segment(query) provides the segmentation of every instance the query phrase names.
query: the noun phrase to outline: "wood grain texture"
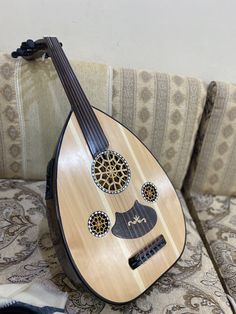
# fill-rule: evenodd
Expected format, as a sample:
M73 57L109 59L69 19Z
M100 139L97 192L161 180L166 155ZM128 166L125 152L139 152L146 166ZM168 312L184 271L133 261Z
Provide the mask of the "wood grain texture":
M185 241L185 223L180 203L173 187L166 175L156 160L140 141L129 131L110 117L99 111L95 110L96 115L109 142L109 149L120 153L127 161L131 170L131 180L128 186L122 193L113 195L105 193L97 187L92 178L91 171L92 158L74 114L72 114L65 131L61 146L57 168L57 195L64 237L72 258L80 273L90 288L103 298L110 302L123 303L130 301L140 295L151 285L168 269L172 266L182 253ZM111 226L115 225L115 212L125 212L133 206L135 199L144 204L150 206L156 210L158 218L157 224L151 231L141 238L127 240L118 238L110 232L102 238L95 238L89 231L87 225L89 216L94 212L100 210L107 213L111 221ZM142 265L134 270L128 264L128 259L160 235L164 234L167 244L163 248ZM141 194L141 186L147 181L153 182L157 186L159 195L158 201L154 203L149 203L144 200Z

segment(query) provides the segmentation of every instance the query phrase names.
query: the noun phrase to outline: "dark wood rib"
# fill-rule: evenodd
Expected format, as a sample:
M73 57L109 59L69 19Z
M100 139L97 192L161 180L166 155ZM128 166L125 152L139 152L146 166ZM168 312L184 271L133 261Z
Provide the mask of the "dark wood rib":
M82 131L91 153L94 158L98 153L106 150L109 144L107 139L93 110L68 60L59 42L56 37L45 37L48 49L48 52L52 60L60 79L65 91L74 113L80 126Z

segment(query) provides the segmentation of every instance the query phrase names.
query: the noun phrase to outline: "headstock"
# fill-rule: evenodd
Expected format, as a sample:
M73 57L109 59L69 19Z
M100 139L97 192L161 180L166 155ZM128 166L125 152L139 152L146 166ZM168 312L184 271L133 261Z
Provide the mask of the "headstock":
M15 52L14 50L11 55L14 58L16 58L20 56L27 60L30 60L38 58L43 56L44 54L47 59L49 57L48 52L47 44L45 39L41 39L36 41L29 39L25 42L22 42L22 43L19 49L18 47Z

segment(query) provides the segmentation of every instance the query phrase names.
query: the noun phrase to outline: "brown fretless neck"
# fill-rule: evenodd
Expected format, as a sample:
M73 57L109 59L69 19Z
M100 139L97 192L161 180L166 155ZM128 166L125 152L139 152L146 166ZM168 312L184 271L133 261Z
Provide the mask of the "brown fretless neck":
M59 42L56 37L45 37L48 49L49 54L52 60L58 74L74 113L80 126L88 146L93 157L94 157L99 153L106 150L109 144L107 139L91 106L85 94L82 89L80 84Z

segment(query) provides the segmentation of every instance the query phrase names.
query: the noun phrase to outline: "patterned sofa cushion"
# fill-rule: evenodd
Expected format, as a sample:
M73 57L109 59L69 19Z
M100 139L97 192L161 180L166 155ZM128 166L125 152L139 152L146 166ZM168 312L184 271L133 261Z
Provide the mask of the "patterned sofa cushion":
M189 190L200 193L207 193L217 195L236 195L236 85L219 82L212 82L208 89L207 101L201 125L197 136L197 140L189 173L185 186Z
M46 167L49 160L52 156L58 138L70 110L70 106L52 63L49 59L43 61L39 59L32 62L28 62L20 58L16 60L7 55L0 55L0 178L45 179ZM82 62L73 62L72 65L91 103L96 107L106 112L108 111L108 66Z
M234 299L236 301L236 197L220 196L214 196L207 194L203 194L192 192L191 196L188 200L191 207L191 211L193 211L195 215L197 214L198 223L205 243L209 249L214 259L216 266L225 285L229 293Z
M166 314L175 313L220 313L228 314L232 313L225 294L210 259L193 223L181 193L179 195L186 218L187 234L186 246L183 254L179 261L146 292L132 303L122 306L117 306L106 304L88 292L81 286L75 289L66 277L61 268L57 259L51 242L45 212L44 196L45 182L30 182L15 180L0 180L0 231L0 283L26 283L36 280L50 280L62 290L68 292L67 312L72 314L81 313L144 313Z
M199 124L202 114L206 96L206 88L203 82L193 78L183 77L150 71L126 69L117 69L113 69L113 95L112 108L113 116L129 128L141 139L157 158L170 178L176 188L180 189L187 170Z

